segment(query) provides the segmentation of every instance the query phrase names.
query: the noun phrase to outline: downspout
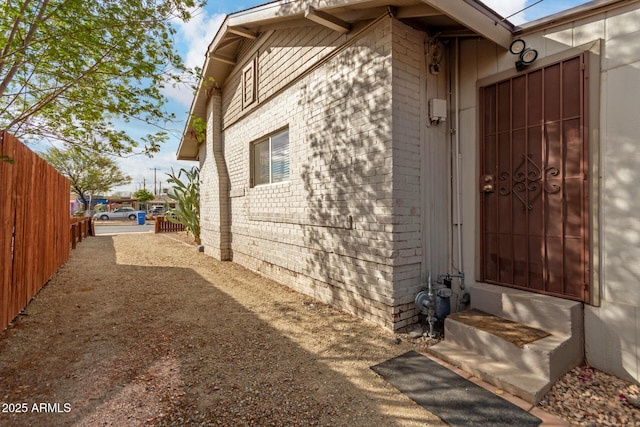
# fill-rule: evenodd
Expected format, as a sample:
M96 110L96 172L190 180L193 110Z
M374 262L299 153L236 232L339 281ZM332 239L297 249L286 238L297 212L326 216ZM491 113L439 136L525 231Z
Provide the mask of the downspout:
M454 130L455 152L456 195L456 211L457 233L458 255L458 272L460 279L460 294L458 295L457 308L459 308L462 297L462 292L465 288L462 248L462 228L461 205L462 200L461 181L461 158L462 156L460 146L460 97L459 93L460 89L459 72L460 51L459 44L459 39L455 37L455 52L454 75L454 96L455 126Z
M460 147L460 41L456 36L455 41L455 48L453 72L453 86L454 94L453 98L454 108L454 127L452 131L453 135L455 151L455 160L456 192L456 217L458 252L458 274L449 275L450 277L458 277L460 281L457 297L455 312L459 312L461 303L465 305L469 304L469 294L464 291L466 287L464 280L464 265L462 255L462 171L461 163L462 161L462 153Z

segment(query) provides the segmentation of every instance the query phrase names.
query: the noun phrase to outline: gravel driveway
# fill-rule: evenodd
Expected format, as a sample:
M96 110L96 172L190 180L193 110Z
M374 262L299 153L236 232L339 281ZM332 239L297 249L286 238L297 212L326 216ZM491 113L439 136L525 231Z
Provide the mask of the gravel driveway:
M0 413L1 426L22 426L243 425L405 426L443 425L437 418L405 397L370 370L370 366L415 348L407 339L397 345L393 333L314 301L232 263L221 263L197 251L193 247L162 235L140 234L89 238L80 243L71 258L12 325L0 335L0 400L7 411Z

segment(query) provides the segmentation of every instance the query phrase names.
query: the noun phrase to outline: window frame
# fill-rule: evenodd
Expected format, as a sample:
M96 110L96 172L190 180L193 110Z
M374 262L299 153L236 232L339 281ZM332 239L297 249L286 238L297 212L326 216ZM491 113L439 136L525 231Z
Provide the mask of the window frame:
M290 168L291 160L290 149L289 128L285 127L271 133L266 136L254 141L250 145L250 187L254 188L266 186L282 184L290 181ZM288 167L287 170L288 173L286 179L275 182L273 180L273 139L286 133L287 135ZM269 161L269 178L268 182L257 183L256 180L256 158L255 160L256 147L263 143L268 143Z

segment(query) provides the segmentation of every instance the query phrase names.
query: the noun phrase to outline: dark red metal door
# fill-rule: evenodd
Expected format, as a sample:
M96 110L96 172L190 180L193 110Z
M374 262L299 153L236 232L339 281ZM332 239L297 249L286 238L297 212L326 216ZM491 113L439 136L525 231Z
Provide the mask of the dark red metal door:
M486 282L582 301L588 301L589 271L588 201L588 157L586 104L587 94L586 55L580 55L480 88L481 150L481 187L482 275Z

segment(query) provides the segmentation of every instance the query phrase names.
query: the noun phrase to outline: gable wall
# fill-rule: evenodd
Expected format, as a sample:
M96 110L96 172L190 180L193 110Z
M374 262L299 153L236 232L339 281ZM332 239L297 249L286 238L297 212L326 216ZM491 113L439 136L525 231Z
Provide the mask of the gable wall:
M223 96L223 120L225 128L231 125L281 89L306 72L320 60L333 52L339 46L348 40L352 36L340 34L320 26L307 26L268 32L254 42L242 52L235 70L224 83L225 90ZM243 109L241 85L242 77L241 71L252 61L257 58L258 101L248 108Z
M222 133L230 196L231 259L305 293L391 328L400 328L418 320L413 298L425 283L427 271L446 272L449 230L439 224L448 216L448 163L439 160L448 150L448 127L444 124L427 129L425 121L427 86L431 87L431 97L446 98L446 75L426 76L424 33L386 16L368 28L357 28L347 36L338 36L316 28L313 38L306 29L270 33L264 40L258 40L239 62L240 66L249 58L258 58L260 102L242 110L239 95L240 76L232 75L225 84L222 95ZM290 142L290 182L251 188L249 163L251 143L278 130L288 127ZM338 46L311 48L303 45L333 40ZM315 52L316 62L300 62L292 59ZM216 213L212 210L207 217L213 223ZM203 196L203 200L215 200L218 196ZM424 251L423 242L428 242L429 254ZM430 225L427 231L423 225L426 220Z

